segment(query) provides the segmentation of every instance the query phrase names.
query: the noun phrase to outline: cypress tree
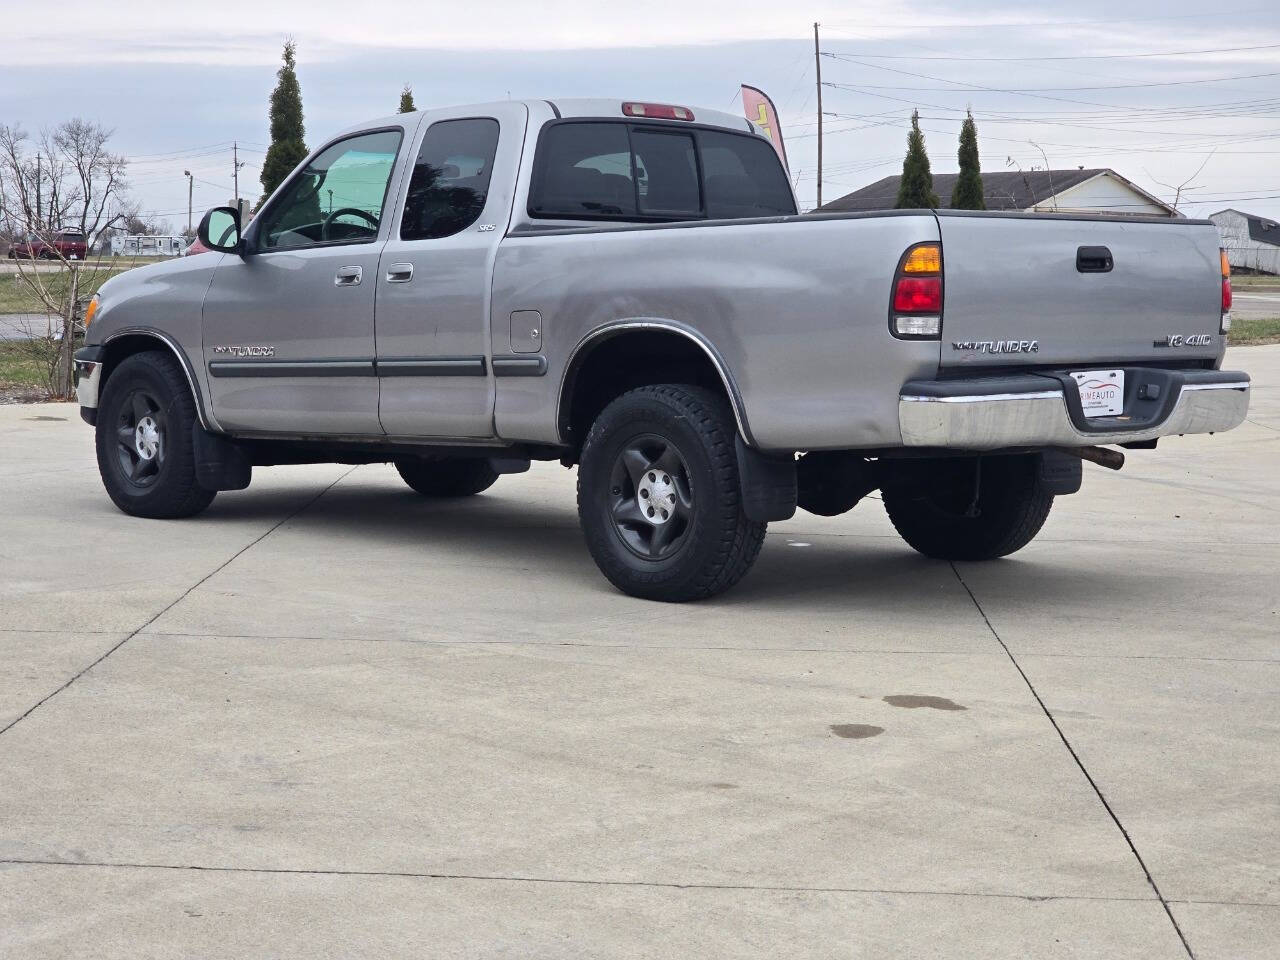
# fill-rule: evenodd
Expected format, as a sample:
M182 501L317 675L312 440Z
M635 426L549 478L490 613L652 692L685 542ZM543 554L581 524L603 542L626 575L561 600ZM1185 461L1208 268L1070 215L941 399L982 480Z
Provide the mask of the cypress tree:
M895 206L900 209L912 209L935 208L941 204L933 190L932 177L923 135L919 128L918 111L913 111L911 121L912 127L908 137L908 145Z
M970 111L964 121L960 133L958 150L959 174L954 187L950 203L951 208L958 209L985 210L977 141L976 126Z
M417 109L414 102L412 91L410 86L407 82L401 91L398 112L402 114L407 113L415 112Z
M277 73L278 81L270 100L270 120L271 142L265 158L261 176L264 198L272 193L305 158L308 152L304 139L303 111L299 83L296 75L295 44L289 39L284 46L282 58L283 64Z

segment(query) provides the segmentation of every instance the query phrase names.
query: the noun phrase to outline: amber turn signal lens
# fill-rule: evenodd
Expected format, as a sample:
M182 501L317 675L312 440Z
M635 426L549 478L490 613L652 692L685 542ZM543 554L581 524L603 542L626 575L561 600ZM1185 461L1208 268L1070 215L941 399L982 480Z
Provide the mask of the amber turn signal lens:
M1220 264L1222 277L1226 278L1230 276L1230 267L1227 252L1224 248L1220 248Z
M940 245L931 243L918 245L912 248L902 266L902 272L906 274L936 274L941 272L941 254Z
M86 307L83 319L83 326L87 329L93 318L97 310L99 303L99 298L95 295L89 302Z

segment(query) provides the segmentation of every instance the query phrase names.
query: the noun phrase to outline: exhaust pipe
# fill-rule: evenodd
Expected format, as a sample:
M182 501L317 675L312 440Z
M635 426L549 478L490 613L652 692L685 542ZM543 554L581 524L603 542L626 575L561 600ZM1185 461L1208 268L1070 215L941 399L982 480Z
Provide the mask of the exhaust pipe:
M1099 465L1111 470L1119 471L1125 464L1125 456L1121 451L1097 446L1086 446L1071 448L1061 448L1062 452Z

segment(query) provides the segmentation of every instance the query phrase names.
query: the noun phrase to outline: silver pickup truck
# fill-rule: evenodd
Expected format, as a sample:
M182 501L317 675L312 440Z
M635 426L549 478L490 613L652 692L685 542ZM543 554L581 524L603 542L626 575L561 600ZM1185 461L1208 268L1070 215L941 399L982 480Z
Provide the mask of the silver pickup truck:
M746 119L699 108L608 100L529 100L426 111L366 123L328 140L242 225L234 208L211 209L199 229L211 252L131 271L105 284L87 313L86 345L76 354L81 415L95 427L100 472L110 498L130 515L171 519L201 512L219 491L246 488L254 465L392 462L410 488L427 497L473 496L538 458L578 466L578 507L587 545L603 574L621 590L647 599L684 600L714 595L742 579L760 551L767 523L803 510L835 516L878 488L892 523L913 548L933 558L976 560L1005 556L1031 541L1044 523L1054 497L1080 489L1082 458L1117 467L1124 455L1107 445L1150 449L1162 436L1230 430L1246 417L1249 376L1220 370L1230 315L1230 279L1210 222L1110 216L994 214L929 210L799 215L788 178L769 142Z

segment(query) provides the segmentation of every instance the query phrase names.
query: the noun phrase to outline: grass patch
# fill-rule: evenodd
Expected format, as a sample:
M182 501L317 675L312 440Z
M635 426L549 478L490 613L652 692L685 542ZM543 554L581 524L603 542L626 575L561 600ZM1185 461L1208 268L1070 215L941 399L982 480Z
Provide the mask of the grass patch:
M47 314L49 310L21 274L0 274L0 314ZM94 294L105 281L131 268L126 267L122 269L104 269L93 271L83 267L78 290L78 296L86 299ZM65 269L54 272L41 272L40 279L48 290L52 291L61 299L66 297L70 289L70 271Z
M1233 316L1231 328L1228 335L1229 345L1256 345L1280 343L1280 316L1265 318L1244 318Z
M30 343L21 341L0 342L0 387L10 387L29 388L33 390L46 391L48 384L48 364L38 356Z

